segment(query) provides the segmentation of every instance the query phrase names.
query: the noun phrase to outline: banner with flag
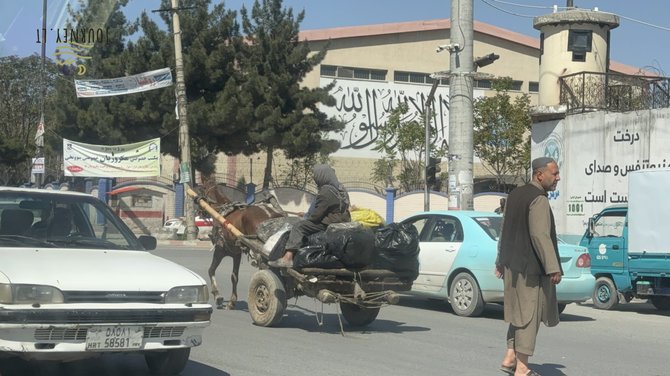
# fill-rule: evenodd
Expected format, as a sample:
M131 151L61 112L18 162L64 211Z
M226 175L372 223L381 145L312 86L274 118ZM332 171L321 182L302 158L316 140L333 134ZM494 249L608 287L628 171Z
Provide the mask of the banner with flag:
M63 139L63 164L65 176L99 177L144 177L160 175L160 137L136 143L120 145L92 145Z
M172 77L170 67L142 73L130 76L108 79L75 80L76 94L78 98L87 97L100 97L122 95L146 91L171 86L172 84Z

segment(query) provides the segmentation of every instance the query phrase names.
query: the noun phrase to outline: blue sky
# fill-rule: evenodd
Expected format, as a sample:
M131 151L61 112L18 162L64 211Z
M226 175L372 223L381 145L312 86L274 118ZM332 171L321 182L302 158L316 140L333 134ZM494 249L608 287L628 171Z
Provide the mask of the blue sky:
M591 9L598 7L600 11L615 13L622 17L620 26L612 31L611 58L616 61L633 66L660 69L662 75L670 76L670 50L668 41L670 37L670 20L667 16L669 7L667 0L602 0L598 1L574 0L574 6ZM305 9L306 16L302 25L302 29L313 29L396 22L450 18L451 0L284 0L284 5L297 11ZM40 52L40 45L36 43L36 30L41 27L42 0L0 0L0 56L15 54L21 56ZM480 21L538 38L540 33L532 27L532 17L549 13L554 4L564 8L566 0L474 0L474 19ZM76 3L76 0L49 0L48 28L60 27L66 15L62 10L67 2ZM143 10L159 9L161 0L131 0L126 11L127 18L134 18ZM254 0L229 0L225 2L227 9L239 10L243 3L249 8ZM55 37L47 39L47 54L53 53L55 47Z

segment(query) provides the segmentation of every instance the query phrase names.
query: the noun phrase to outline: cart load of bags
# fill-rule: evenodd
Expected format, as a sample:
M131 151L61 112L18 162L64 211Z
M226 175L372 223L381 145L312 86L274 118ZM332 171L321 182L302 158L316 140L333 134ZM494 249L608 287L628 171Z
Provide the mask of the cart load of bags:
M348 222L329 225L325 231L311 235L307 239L307 246L298 250L293 259L293 267L297 269L308 268L337 269L342 268L358 270L367 269L383 269L393 271L400 277L412 282L418 275L419 236L415 227L411 225L395 223L373 229L365 226L358 222ZM278 259L282 257L291 227L299 218L289 218L270 219L260 224L257 231L260 240L264 242L264 252L269 255L269 261Z

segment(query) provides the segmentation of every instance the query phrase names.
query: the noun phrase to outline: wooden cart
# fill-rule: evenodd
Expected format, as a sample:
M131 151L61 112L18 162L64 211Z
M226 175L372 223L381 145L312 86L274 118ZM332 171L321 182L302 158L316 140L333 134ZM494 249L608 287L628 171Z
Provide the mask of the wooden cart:
M188 190L188 194L194 198L197 204L218 221L240 241L249 251L251 265L259 269L252 277L249 285L248 308L253 322L260 326L273 326L281 321L288 299L302 295L314 298L324 303L338 303L343 316L350 326L366 326L375 320L382 306L388 304L395 304L400 300L397 292L411 290L412 280L389 270L377 269L365 269L361 270L339 269L304 268L298 270L291 268L272 268L268 267L269 253L264 250L264 243L256 236L243 234L210 206L192 190Z

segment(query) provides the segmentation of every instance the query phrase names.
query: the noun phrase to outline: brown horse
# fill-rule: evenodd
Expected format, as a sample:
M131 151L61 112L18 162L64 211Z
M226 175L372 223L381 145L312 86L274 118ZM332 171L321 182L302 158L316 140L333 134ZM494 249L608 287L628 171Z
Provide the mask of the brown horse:
M223 216L244 235L256 235L257 227L260 223L268 219L287 216L272 197L266 201L250 205L231 202L214 184L208 187L199 187L196 191L218 212ZM237 299L237 288L239 269L243 252L248 253L248 248L241 244L233 234L215 220L210 237L215 249L208 272L213 295L218 309L224 309L224 299L221 295L215 276L216 270L225 256L230 256L233 260L233 267L231 277L232 291L230 299L226 305L225 309L234 309Z

